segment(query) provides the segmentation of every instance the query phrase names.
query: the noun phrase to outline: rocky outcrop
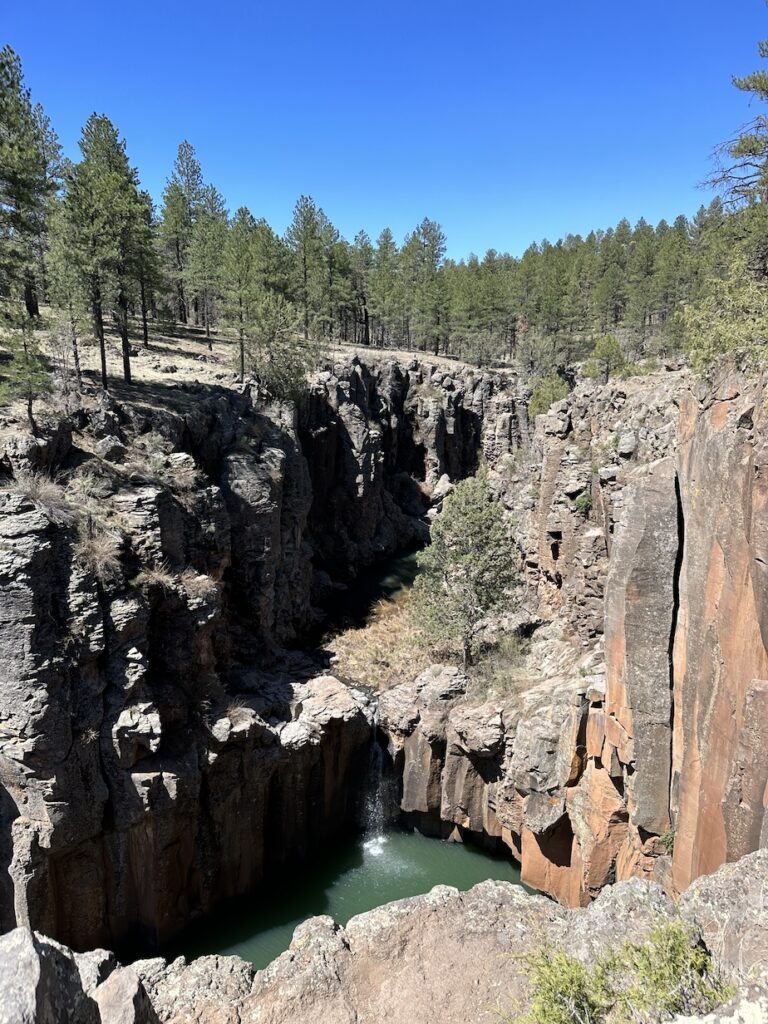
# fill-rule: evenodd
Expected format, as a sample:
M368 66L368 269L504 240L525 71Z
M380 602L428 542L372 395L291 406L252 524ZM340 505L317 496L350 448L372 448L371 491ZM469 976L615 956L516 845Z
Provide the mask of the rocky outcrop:
M296 928L290 948L259 973L237 957L208 956L192 961L143 960L123 969L100 953L78 956L21 928L0 941L0 977L8 964L17 966L9 1007L40 998L42 977L48 994L99 1006L101 1024L155 1020L170 1024L306 1024L324 1020L336 1024L410 1024L415 1018L429 1024L461 1024L468 1020L492 1023L502 1014L524 1016L530 1007L531 991L527 955L546 944L592 967L599 956L616 952L625 941L642 944L659 924L683 920L704 941L724 979L734 984L735 1000L704 1021L762 1021L768 995L762 974L768 931L768 916L752 906L759 880L768 877L767 853L759 853L699 883L679 912L658 885L637 879L608 888L587 909L569 910L504 882L484 882L466 893L441 885L425 895L388 904L352 919L342 929L329 917L315 917ZM751 944L734 951L725 932L731 925L748 924ZM54 953L64 966L56 972L50 958ZM40 1015L39 1024L55 1019ZM97 976L94 960L102 966Z
M324 662L285 652L319 623L324 596L373 561L423 536L427 492L442 477L471 473L483 448L512 451L525 433L525 405L515 379L415 364L366 368L356 361L321 373L303 410L262 401L254 384L240 390L191 384L116 388L49 426L39 440L8 433L0 465L7 477L0 499L0 926L29 925L82 950L96 945L156 944L223 900L251 889L287 858L308 856L353 819L371 730L368 700L322 674Z
M766 844L768 694L765 613L766 509L764 397L760 383L730 379L715 392L682 372L642 382L584 383L537 421L531 448L492 464L492 481L517 520L517 537L536 600L528 609L527 628L535 630L533 647L520 677L503 697L474 695L437 670L382 697L382 725L403 779L402 809L424 828L443 835L504 842L521 862L523 881L570 905L585 904L610 882L636 876L658 878L672 892L682 891L693 879Z

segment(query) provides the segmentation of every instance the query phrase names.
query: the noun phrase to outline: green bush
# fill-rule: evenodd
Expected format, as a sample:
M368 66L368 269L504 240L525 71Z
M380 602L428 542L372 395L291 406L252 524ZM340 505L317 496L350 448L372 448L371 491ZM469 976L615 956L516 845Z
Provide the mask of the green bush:
M525 688L529 684L524 669L525 659L530 647L530 640L514 632L501 635L494 644L487 649L483 649L476 662L469 671L470 688L473 693L486 696L506 697Z
M534 388L529 404L529 415L531 419L548 411L552 404L567 397L570 390L568 383L555 373L550 373L539 381Z
M591 493L588 491L584 491L575 499L574 506L579 513L585 517L589 514L593 506L593 501Z
M674 850L676 830L672 827L670 827L660 836L660 840L666 850L668 855L672 856Z
M719 976L709 954L698 942L694 930L679 921L659 924L642 943L625 942L615 952L604 955L589 966L561 951L548 947L538 948L526 960L532 986L531 1003L528 1019L533 1024L657 1024L679 1015L706 1014L730 999L734 991Z

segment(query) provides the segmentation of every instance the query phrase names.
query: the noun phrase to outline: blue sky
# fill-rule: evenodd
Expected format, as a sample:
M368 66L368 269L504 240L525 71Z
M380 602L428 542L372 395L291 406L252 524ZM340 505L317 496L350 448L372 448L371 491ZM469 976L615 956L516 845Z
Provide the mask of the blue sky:
M74 155L81 125L94 109L111 117L125 137L145 187L158 199L180 140L187 137L196 147L206 178L218 185L232 209L243 204L283 231L299 193L312 194L347 238L363 226L374 237L387 224L399 238L425 215L442 222L452 257L493 248L520 254L531 241L613 224L622 216L652 220L693 212L710 195L696 186L707 175L711 148L751 115L746 98L731 86L730 77L758 67L757 40L768 35L768 10L762 0L543 0L492 2L485 0L358 0L354 3L133 0L129 3L37 0L0 0L0 42L9 42L22 56L27 83L49 114L68 155Z

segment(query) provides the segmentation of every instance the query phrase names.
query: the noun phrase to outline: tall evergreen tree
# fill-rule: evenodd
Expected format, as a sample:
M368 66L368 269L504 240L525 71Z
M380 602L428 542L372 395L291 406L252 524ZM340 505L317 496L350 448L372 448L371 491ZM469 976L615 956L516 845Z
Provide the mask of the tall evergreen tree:
M216 316L216 303L221 287L222 257L227 235L227 213L223 198L213 185L207 185L204 190L202 199L198 207L190 239L187 263L184 274L187 290L195 294L209 349L212 349L211 328Z
M150 242L145 229L146 207L139 194L137 173L128 162L125 145L114 126L105 116L93 114L86 123L79 144L83 159L67 169L61 217L56 221L64 235L59 242L68 252L83 289L87 294L100 351L102 386L108 386L104 316L112 311L121 340L124 379L130 383L131 377L128 318L130 295L137 281L144 248Z
M225 313L229 322L235 325L238 333L238 366L241 383L245 374L245 350L246 334L251 325L253 309L258 296L257 275L256 222L248 209L242 206L237 211L229 227L222 260L221 283Z
M374 263L374 250L369 237L365 231L360 231L355 237L352 253L351 272L356 314L355 319L355 340L366 346L371 345L370 301L371 279Z
M171 175L165 187L159 229L161 247L166 263L167 271L175 292L176 316L181 323L187 323L189 318L188 300L185 291L185 276L187 272L188 254L198 210L204 198L204 186L202 172L193 147L185 140L179 145L177 155Z
M295 206L292 220L286 233L286 242L292 254L292 275L294 295L302 316L304 338L309 339L310 329L320 311L324 280L324 245L321 229L324 216L310 197L301 196Z
M24 300L27 316L37 313L37 300L34 288L34 273L43 231L47 205L55 189L55 179L52 169L58 162L58 144L41 109L33 108L29 91L24 85L20 58L8 45L0 51L0 300L4 317L19 325L23 322L24 314L18 303Z
M378 237L370 273L368 306L374 322L374 329L380 345L392 344L396 336L396 332L401 321L400 312L399 293L398 248L390 228L385 228Z

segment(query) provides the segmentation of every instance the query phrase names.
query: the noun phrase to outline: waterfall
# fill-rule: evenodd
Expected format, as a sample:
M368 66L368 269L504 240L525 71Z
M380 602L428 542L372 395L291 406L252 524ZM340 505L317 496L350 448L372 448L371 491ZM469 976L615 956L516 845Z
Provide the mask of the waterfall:
M363 811L363 826L365 835L364 850L376 857L383 853L386 842L386 827L391 814L392 780L386 776L384 751L379 741L378 718L378 707L374 708L372 739L370 751L367 783Z

